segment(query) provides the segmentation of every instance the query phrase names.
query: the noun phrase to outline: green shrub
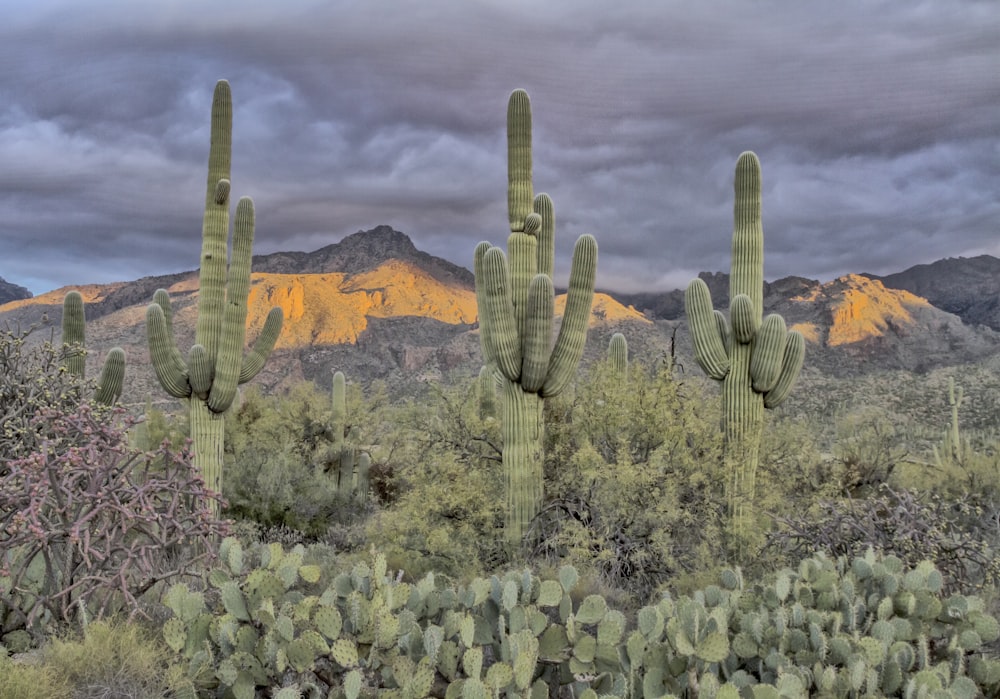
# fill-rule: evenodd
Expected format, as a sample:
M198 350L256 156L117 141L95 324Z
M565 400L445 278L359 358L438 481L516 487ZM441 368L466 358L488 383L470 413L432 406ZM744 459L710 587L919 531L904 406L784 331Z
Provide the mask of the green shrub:
M477 393L459 388L433 393L422 402L412 403L398 410L396 446L392 454L393 476L390 486L396 501L386 504L368 525L368 540L385 553L393 567L400 568L417 577L431 571L459 577L493 569L507 561L507 554L502 532L505 506L498 420L480 415Z
M607 362L600 362L577 386L573 400L552 406L550 438L545 504L537 522L534 555L550 562L564 561L599 575L610 588L621 590L641 601L672 578L708 570L724 562L719 555L724 546L724 510L721 463L721 441L714 426L715 407L701 398L698 384L679 380L667 362L651 368L634 361L625 379Z
M51 666L41 664L38 657L16 661L8 657L0 646L0 696L4 699L65 699L70 696L70 686L67 678L57 674Z
M308 538L324 538L329 529L368 516L369 508L338 491L336 482L323 473L320 462L330 442L329 427L329 397L323 395L310 383L301 383L284 396L263 396L254 388L249 389L226 427L226 477L223 488L229 506L227 514L238 519L251 519L266 527L284 526L300 531ZM358 413L365 412L355 404ZM365 438L372 438L370 431Z
M88 625L82 634L72 637L54 639L42 651L43 667L64 680L72 688L61 696L75 699L145 699L168 696L171 673L170 664L175 658L155 633L136 623L114 622L95 622Z

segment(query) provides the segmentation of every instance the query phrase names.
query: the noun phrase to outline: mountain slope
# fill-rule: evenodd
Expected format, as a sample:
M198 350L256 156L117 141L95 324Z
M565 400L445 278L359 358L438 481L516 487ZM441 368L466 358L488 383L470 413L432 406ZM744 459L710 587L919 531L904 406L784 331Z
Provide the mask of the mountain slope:
M248 305L247 340L253 341L272 306L282 307L286 321L273 356L255 382L268 390L309 378L327 384L334 370L344 370L352 379L367 383L378 378L392 384L394 392L407 393L421 381L440 381L445 373L459 371L471 376L481 365L473 275L467 270L417 250L406 235L385 226L355 234L312 253L278 253L255 258ZM126 380L126 394L166 400L157 386L149 361L145 338L145 310L156 288L166 288L171 295L178 346L184 351L192 344L197 311L198 277L195 271L104 285L89 285L79 289L87 305L88 372L96 373L104 353L112 346L122 346L129 357ZM0 307L0 320L18 321L24 326L47 319L51 326L59 325L65 288ZM642 315L605 295L596 296L590 327L607 328L630 324L653 326ZM558 296L556 314L561 315L566 298Z
M28 289L9 282L0 277L0 305L17 300L31 298L32 294Z
M928 264L918 265L898 273L882 276L866 274L869 278L879 280L888 288L902 289L925 298L936 307L959 316L966 323L972 325L985 325L995 330L1000 330L1000 260L987 254L971 258L948 258Z

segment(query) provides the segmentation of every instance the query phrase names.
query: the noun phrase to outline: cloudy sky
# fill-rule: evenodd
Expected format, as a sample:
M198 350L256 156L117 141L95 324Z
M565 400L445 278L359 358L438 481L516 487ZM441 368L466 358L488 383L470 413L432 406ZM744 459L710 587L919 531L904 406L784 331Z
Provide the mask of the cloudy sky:
M557 217L557 272L566 270L573 241L582 233L593 233L600 243L599 286L626 291L680 288L700 270L729 270L733 167L740 151L754 150L762 160L766 278L795 274L825 281L848 272L888 273L949 256L1000 255L1000 3L995 0L698 0L530 0L5 0L0 7L0 276L37 294L65 285L122 280L192 269L198 262L211 96L217 78L229 79L234 93L233 194L253 196L258 216L255 251L314 250L360 230L387 223L411 236L418 248L470 268L475 243L506 239L505 104L512 88L528 89L534 112L535 188L553 196Z

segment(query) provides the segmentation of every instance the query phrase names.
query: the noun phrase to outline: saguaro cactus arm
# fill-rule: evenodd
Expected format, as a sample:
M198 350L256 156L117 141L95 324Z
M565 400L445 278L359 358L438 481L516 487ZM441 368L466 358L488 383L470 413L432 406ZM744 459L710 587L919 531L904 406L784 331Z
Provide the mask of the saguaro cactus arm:
M555 396L562 392L571 381L574 376L583 353L593 300L597 265L597 242L593 236L584 233L577 241L574 248L565 309L559 333L550 358L547 376L541 391L543 396Z
M709 289L702 279L694 279L685 290L685 308L694 346L695 359L709 377L718 380L724 379L730 368L727 344L728 322L721 323L713 307Z

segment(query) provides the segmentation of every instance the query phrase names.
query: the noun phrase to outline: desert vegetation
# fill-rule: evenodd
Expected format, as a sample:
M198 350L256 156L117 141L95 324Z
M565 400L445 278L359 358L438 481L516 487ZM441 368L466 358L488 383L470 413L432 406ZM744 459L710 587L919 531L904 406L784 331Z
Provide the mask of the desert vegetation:
M714 699L789 697L982 697L999 693L1000 462L981 390L965 396L961 378L927 375L919 388L889 376L852 394L818 376L802 376L800 402L791 388L802 364L802 338L776 317L761 317L759 269L737 255L733 268L742 270L729 315L714 311L706 288L690 290L697 357L707 376L685 370L672 354L630 356L626 332L614 334L602 358L580 363L596 266L596 241L587 235L576 245L566 315L553 345L552 201L532 193L528 96L515 91L509 112L511 236L505 250L482 243L474 252L484 368L477 374L390 401L385 385L363 385L331 366L329 384L303 382L273 394L245 385L261 369L280 331L280 312L243 357L253 208L245 199L237 209L233 262L225 269L228 222L228 87L216 95L205 220L206 267L195 344L185 358L173 342L170 301L158 291L149 310L150 353L163 388L180 401L176 410L141 409L131 416L115 401L125 360L114 351L109 370L95 382L76 368L83 346L82 320L59 341L27 342L46 328L6 328L0 337L0 697L346 697L680 697ZM759 234L759 174L750 153L737 166L737 235Z

